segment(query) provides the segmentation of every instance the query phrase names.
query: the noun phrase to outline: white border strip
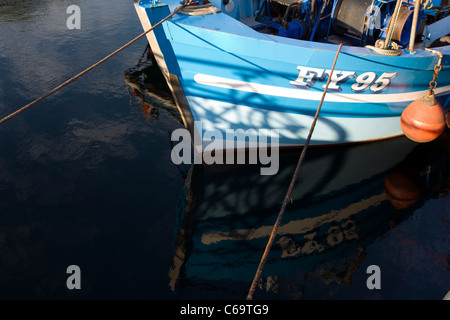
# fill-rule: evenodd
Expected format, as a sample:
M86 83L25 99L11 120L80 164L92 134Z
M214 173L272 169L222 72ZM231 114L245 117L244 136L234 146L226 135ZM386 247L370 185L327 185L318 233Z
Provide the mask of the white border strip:
M194 77L195 82L199 84L254 93L265 95L277 96L307 100L320 101L324 92L280 87L254 83L203 74L196 74ZM429 89L421 91L395 94L344 94L332 92L328 92L324 101L334 102L357 103L385 103L408 102L422 97ZM437 94L448 93L450 90L450 86L444 86L433 91Z

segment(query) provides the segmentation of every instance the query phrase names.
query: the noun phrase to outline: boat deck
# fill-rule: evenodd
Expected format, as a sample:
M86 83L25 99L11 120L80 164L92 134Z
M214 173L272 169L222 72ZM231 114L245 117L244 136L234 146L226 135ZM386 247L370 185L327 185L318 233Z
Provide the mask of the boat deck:
M360 39L357 38L350 35L341 35L333 34L324 39L319 41L325 43L337 44L341 44L341 43L345 46L353 46L360 47ZM240 20L240 22L253 29L258 31L260 33L272 35L277 36L277 30L269 28L258 28L263 25L260 22L256 21L254 17L245 17ZM440 39L441 45L446 45L450 44L450 36L445 36ZM417 39L414 45L414 49L421 49L423 46L423 42L421 39ZM439 42L435 44L439 47Z

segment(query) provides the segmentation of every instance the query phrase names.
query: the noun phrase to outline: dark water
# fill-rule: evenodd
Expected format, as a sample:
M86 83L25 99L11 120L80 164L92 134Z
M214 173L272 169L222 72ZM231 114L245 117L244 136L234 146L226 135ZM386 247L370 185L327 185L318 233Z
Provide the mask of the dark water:
M146 39L141 40L71 85L0 127L0 299L245 299L299 156L299 149L281 153L279 174L272 176L260 176L258 166L175 166L170 159L170 132L183 126L146 50ZM310 149L295 190L255 294L255 299L442 299L450 289L450 196L450 138L448 129L437 141L419 146L404 138L353 147ZM131 1L112 0L107 7L103 1L35 1L1 0L0 8L0 113L3 117L55 87L141 33L141 28ZM66 8L73 3L81 8L81 30L68 30ZM81 268L81 290L69 290L66 284L70 264ZM371 264L380 267L381 289L369 289L366 283L371 274L366 271Z

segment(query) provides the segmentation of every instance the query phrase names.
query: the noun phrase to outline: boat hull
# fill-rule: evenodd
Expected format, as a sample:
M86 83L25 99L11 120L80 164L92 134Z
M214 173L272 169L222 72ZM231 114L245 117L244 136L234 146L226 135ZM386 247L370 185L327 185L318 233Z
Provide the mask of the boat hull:
M185 124L192 132L204 137L206 132L219 130L226 141L226 130L243 130L251 135L259 136L260 130L270 130L272 136L277 135L277 144L281 146L297 146L305 143L316 111L321 101L327 79L331 76L330 83L324 99L320 115L311 140L311 145L322 145L364 142L395 137L403 134L400 125L400 116L406 106L427 92L439 59L437 54L422 49L411 55L404 52L399 56L382 56L367 48L343 46L332 76L330 71L337 51L337 45L325 43L316 43L261 34L237 21L224 13L196 16L176 14L148 34L148 39L160 67L174 95ZM145 31L170 13L169 6L161 3L154 6L136 4L136 8ZM444 55L435 93L439 102L447 108L450 90L450 81L448 73L448 47L438 48ZM195 122L201 122L202 126L194 126Z

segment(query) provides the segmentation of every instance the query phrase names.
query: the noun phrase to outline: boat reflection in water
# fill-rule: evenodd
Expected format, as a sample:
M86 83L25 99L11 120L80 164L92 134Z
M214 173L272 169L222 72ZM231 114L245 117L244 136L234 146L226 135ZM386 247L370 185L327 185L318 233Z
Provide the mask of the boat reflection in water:
M181 117L176 107L171 94L160 70L156 63L154 56L152 53L149 45L147 45L141 57L135 67L133 67L125 71L125 82L129 90L130 98L134 97L138 98L142 114L147 121L156 121L159 115L159 111L162 110L170 116L179 122L182 123ZM130 99L130 101L134 110L135 107Z
M412 211L398 211L412 206L420 199L424 186L417 171L408 167L407 156L416 145L402 137L397 139L349 147L338 147L318 149L309 149L289 205L286 210L268 260L265 265L260 289L277 293L280 279L284 278L283 282L292 284L289 278L300 272L318 272L325 282L333 280L343 284L350 283L352 274L363 260L365 247L408 215ZM261 176L256 165L233 166L228 165L212 166L193 165L186 180L185 193L178 211L179 226L176 234L174 266L170 273L170 285L174 290L179 279L181 285L226 285L225 281L239 281L250 284L254 276L276 219L296 165L300 151L280 152L280 171L275 176ZM334 272L322 265L337 259L343 265L341 270Z
M272 299L277 298L296 299L305 297L305 277L314 276L326 285L333 283L343 287L352 283L352 276L363 266L367 247L410 215L423 201L427 178L427 162L417 159L423 156L423 147L403 137L393 139L358 145L310 148L303 163L289 204L284 215L275 241L263 271L256 297ZM260 165L190 165L178 207L173 265L169 272L169 285L172 290L182 295L191 290L210 298L210 292L226 292L230 298L245 298L258 266L297 164L301 149L280 150L279 172L272 176L260 175ZM152 97L154 105L158 105L158 98ZM142 93L146 88L133 86ZM167 109L164 102L159 108Z

